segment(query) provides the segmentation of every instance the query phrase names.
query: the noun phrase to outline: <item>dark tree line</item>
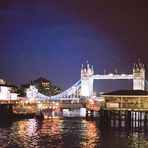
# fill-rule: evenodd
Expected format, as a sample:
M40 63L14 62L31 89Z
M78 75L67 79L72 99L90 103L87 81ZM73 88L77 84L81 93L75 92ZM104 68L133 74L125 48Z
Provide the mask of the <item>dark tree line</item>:
M29 83L23 84L19 87L15 86L16 85L11 84L12 92L18 93L18 95L24 97L22 96L26 96L26 89L30 87L30 85L34 85L38 90L39 92L46 95L51 96L55 95L61 92L61 88L57 86L52 84L51 81L50 81L45 78L39 77L41 78L39 78L35 80L27 82Z

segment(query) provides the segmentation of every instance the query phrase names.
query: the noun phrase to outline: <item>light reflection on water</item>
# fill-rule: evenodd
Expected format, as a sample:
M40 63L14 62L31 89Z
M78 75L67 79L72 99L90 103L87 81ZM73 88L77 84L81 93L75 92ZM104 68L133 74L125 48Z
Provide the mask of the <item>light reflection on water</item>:
M23 148L21 147L28 148L40 148L50 147L48 148L55 147L61 147L70 148L81 147L96 148L94 147L103 148L119 148L117 147L124 148L145 148L146 146L145 140L147 135L147 131L143 130L125 129L116 127L106 126L101 123L99 119L95 119L75 118L66 118L54 117L56 118L51 118L43 120L29 119L22 120L18 121L4 122L1 121L0 126L0 147Z
M89 146L89 148L93 148L97 145L99 144L100 132L96 125L96 122L92 121L85 121L83 122L85 126L85 131L87 132L83 132L82 130L82 136L84 140L85 141L81 141L80 143L81 147L85 147Z

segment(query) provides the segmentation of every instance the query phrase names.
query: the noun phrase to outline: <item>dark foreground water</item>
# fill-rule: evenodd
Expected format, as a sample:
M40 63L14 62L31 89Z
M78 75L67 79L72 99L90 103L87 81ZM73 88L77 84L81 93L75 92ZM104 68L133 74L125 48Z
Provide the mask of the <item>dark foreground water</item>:
M146 140L148 137L148 133L147 129L134 127L135 128L115 127L111 127L110 123L102 122L97 118L88 118L90 119L82 118L64 118L56 117L42 120L32 119L28 119L16 121L0 121L0 148L8 148L6 147L15 148L50 148L54 147L58 148L62 147L63 148L76 148L78 147L95 148L144 148L148 147L148 144L146 147Z

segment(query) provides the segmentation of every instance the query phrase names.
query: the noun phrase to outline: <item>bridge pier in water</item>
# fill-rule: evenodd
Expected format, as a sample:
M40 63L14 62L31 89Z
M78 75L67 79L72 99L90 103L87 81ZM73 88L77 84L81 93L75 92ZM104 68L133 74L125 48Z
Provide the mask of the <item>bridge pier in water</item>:
M130 110L132 111L126 110L101 110L99 111L100 115L100 120L101 124L111 127L118 128L116 127L123 128L141 129L145 129L148 130L148 111L134 111Z
M89 117L94 117L96 113L96 111L92 110L90 110L86 109L86 118Z

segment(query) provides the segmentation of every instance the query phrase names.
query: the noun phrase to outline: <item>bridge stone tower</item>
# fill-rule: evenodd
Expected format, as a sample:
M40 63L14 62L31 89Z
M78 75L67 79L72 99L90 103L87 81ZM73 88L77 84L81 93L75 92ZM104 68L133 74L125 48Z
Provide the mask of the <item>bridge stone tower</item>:
M93 79L91 77L94 73L93 66L90 67L89 63L87 61L85 66L84 67L82 63L81 74L81 85L80 96L83 97L90 97L93 93Z
M145 71L144 64L139 61L138 60L138 64L134 64L133 71L133 89L136 90L145 90Z

